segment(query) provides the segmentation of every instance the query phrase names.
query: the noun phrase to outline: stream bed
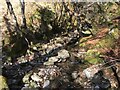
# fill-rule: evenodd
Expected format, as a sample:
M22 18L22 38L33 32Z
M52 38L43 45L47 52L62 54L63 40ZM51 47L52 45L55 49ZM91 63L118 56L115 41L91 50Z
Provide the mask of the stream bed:
M93 90L92 88L94 88L94 90L99 90L103 88L107 89L111 87L111 83L115 83L115 84L114 88L117 85L115 81L114 80L114 76L110 78L108 78L103 74L106 72L99 69L101 68L96 65L96 66L93 65L85 62L83 58L86 52L87 51L83 48L80 48L78 44L77 46L77 42L73 45L68 45L68 42L73 42L70 40L75 40L72 38L76 38L77 36L77 34L75 34L75 37L64 36L53 38L55 39L51 39L49 43L40 45L37 46L32 48L38 52L31 53L30 55L23 56L17 59L15 63L4 63L2 70L3 72L3 77L4 75L7 79L7 83L9 87L10 90L25 90L32 89L39 90L43 88L48 90L55 89L62 90L75 89L90 88Z

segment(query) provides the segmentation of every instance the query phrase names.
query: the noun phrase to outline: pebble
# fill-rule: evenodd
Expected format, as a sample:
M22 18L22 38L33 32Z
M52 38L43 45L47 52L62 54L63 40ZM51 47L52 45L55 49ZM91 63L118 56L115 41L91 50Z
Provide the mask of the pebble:
M72 74L73 79L76 79L78 76L77 70L76 72L75 70Z
M27 90L29 88L27 87L22 87L21 90Z
M31 79L37 82L40 81L42 81L41 77L38 76L37 73L34 73L31 77Z
M58 57L51 57L47 60L50 62L57 62L58 61Z
M47 87L50 83L50 81L48 80L46 80L43 85L43 88Z
M52 62L46 61L48 62L44 62L43 64L49 66L50 65L54 65L54 62Z
M70 57L69 52L67 50L63 49L64 50L60 50L58 53L58 57L61 58L65 59L66 58Z
M58 47L62 47L63 45L59 43L58 43L54 46Z

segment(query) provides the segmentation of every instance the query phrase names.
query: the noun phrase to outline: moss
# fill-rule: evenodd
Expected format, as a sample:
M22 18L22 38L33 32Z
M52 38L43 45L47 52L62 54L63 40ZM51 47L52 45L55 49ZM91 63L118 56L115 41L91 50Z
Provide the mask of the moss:
M109 35L105 35L107 36L105 37L99 41L99 43L97 45L102 48L105 48L112 47L114 44L115 39Z
M85 59L86 61L92 64L96 64L102 62L102 59L100 58L99 57L101 53L97 50L95 49L91 49L93 50L88 50L86 54Z

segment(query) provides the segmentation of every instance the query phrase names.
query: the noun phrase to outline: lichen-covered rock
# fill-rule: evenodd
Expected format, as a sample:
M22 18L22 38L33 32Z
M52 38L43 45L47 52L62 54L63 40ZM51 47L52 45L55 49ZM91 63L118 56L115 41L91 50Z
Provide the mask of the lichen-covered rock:
M5 90L3 89L8 90L9 90L6 80L6 78L4 76L0 75L0 90Z

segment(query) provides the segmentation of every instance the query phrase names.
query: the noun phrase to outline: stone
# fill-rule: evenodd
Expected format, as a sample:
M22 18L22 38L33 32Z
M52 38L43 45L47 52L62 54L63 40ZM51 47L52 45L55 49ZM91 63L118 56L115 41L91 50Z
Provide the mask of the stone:
M54 46L58 47L62 47L63 45L59 43L58 43Z
M44 62L44 65L55 65L53 64L59 60L57 56L55 57L50 57L47 62Z
M49 45L45 44L42 46L42 49L46 49L48 46Z
M23 78L23 82L25 83L29 83L29 78L31 74L32 73L30 73L26 74Z
M57 62L58 60L58 58L56 57L51 57L47 60L50 62Z
M43 85L43 88L47 87L50 83L50 81L48 80L46 80Z
M108 90L111 86L110 81L103 76L103 72L101 71L99 71L99 72L95 74L93 78L92 79L91 78L92 86L96 88L96 87L100 89L98 90L104 89Z
M52 46L48 46L47 50L46 48L46 53L48 53L54 49L54 47Z
M31 79L37 82L40 81L42 81L42 78L41 77L36 74L38 73L34 73L31 77Z
M75 79L79 76L78 75L77 71L74 71L72 74L72 78Z
M0 90L9 90L6 80L6 78L4 76L0 75Z
M54 62L52 62L46 61L48 62L44 62L44 65L50 66L48 65L54 65Z
M28 90L28 87L22 87L21 90Z
M28 87L33 88L37 88L38 87L37 83L31 80L29 84L31 85Z
M91 79L95 74L96 73L100 70L100 65L98 64L99 65L94 65L88 68L86 68L83 72L88 79Z
M61 49L58 53L58 57L61 58L65 59L69 57L70 57L69 52L67 50L63 49L62 51Z

